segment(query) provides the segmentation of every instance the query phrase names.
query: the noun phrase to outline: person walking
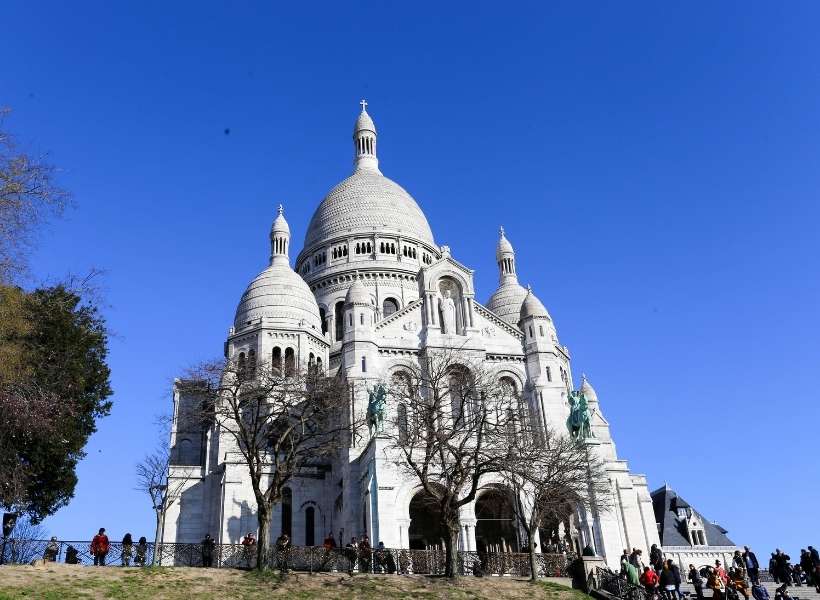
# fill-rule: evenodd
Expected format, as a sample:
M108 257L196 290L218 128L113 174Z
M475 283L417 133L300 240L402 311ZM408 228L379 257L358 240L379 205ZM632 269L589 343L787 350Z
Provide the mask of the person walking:
M748 546L744 546L743 558L744 560L747 573L753 585L754 584L759 583L759 563L755 553L750 550Z
M638 569L633 565L625 558L622 562L622 569L626 577L628 583L632 585L638 586L640 583L640 575Z
M667 600L678 600L675 590L675 581L674 574L670 566L671 560L665 563L662 563L659 579L660 586L663 593L663 597Z
M690 564L687 579L692 585L695 591L697 600L703 600L703 580L700 574L696 568L694 564Z
M812 564L812 568L813 584L816 588L817 593L820 594L820 554L817 549L810 545L808 549Z
M776 554L773 552L769 561L768 568L769 574L772 578L775 583L779 583L778 571L778 567L777 563Z
M136 547L135 560L135 564L144 567L146 562L146 558L148 549L148 544L145 536L141 536Z
M122 540L121 560L121 564L124 568L130 566L133 550L133 545L132 536L130 533L126 533Z
M733 568L741 573L745 579L747 572L745 559L743 557L740 550L736 550L733 555L731 568Z
M792 572L790 562L790 556L780 551L780 549L776 549L775 556L775 560L776 570L778 574L778 577L783 587L787 587L791 585Z
M110 547L109 539L105 532L105 528L100 528L97 535L93 537L90 547L90 551L94 558L94 566L105 566L105 558L109 551Z
M205 568L209 568L213 566L213 555L215 543L210 534L207 534L202 541L202 546L201 550L202 554L202 566Z
M679 567L674 563L672 559L668 559L667 562L668 567L672 570L675 582L675 590L676 600L682 600L683 596L680 590L682 579Z
M712 590L714 600L725 600L726 594L726 587L716 568L708 567L707 578L707 587Z

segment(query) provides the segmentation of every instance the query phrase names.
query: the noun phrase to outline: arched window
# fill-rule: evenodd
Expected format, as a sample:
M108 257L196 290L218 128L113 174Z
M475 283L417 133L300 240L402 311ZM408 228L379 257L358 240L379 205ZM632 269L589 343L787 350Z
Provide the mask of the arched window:
M401 444L406 443L408 434L408 424L407 409L406 404L402 403L397 406L397 416L399 435L399 443Z
M272 366L274 374L280 375L282 367L282 353L281 348L277 346L273 348L272 355Z
M317 357L316 362L316 368L318 373L322 373L323 368L322 364L322 360L321 357Z
M328 327L327 321L326 312L324 308L320 308L321 331L323 335L324 334L327 333Z
M391 298L387 298L383 301L382 312L384 318L398 311L399 307L398 303L395 299Z
M256 360L256 353L254 349L250 349L248 353L248 375L250 379L255 379L256 375L256 369L257 365Z
M294 376L296 368L295 361L295 354L294 349L289 347L285 351L285 376Z
M361 361L361 370L363 373L367 371L366 364L366 357L364 356L362 356Z
M344 312L344 301L340 301L335 304L334 310L335 334L335 340L339 341L343 339L344 322L343 316Z
M305 546L315 546L315 507L310 506L305 509Z
M247 375L247 367L246 356L244 352L240 352L237 363L237 376L240 381L246 380Z
M291 537L292 531L292 492L290 488L287 487L283 489L283 495L281 503L281 533L286 533Z
M466 369L458 367L451 370L448 381L448 389L451 407L453 422L455 426L463 425L465 421L472 417L472 391L470 385L470 381L469 374Z
M550 366L546 366L546 377L548 382L552 382L551 369L551 367Z
M316 369L315 361L315 357L313 353L309 353L308 368L308 372L312 374L315 373Z
M544 335L544 331L543 326L539 325L539 334L542 338Z
M365 323L365 317L364 313L360 313L360 325L362 325L362 327Z

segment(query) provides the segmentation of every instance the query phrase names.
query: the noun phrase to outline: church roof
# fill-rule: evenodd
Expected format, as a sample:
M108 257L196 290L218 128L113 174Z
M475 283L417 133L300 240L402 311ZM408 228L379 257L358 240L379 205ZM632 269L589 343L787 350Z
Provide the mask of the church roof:
M521 306L520 315L520 320L531 316L545 317L549 318L549 314L543 304L534 294L531 289L528 288L526 296Z
M300 326L315 329L321 332L321 322L319 309L313 294L303 279L293 271L287 262L274 262L251 282L241 297L234 320L234 326L238 330L263 318L263 322L294 327Z
M332 189L315 211L307 229L304 244L305 249L341 235L372 234L376 232L387 232L400 233L404 237L434 245L433 235L425 215L411 195L398 184L376 171L363 169L355 172Z
M487 302L486 307L509 325L517 327L520 319L521 306L528 293L526 288L520 285L516 279L506 279L492 295Z
M669 486L666 485L651 493L656 523L660 524L659 535L662 546L691 546L686 533L685 522L679 519L677 512L678 508L691 508L703 524L703 528L708 546L736 546L726 535L727 530L715 523L710 522L692 507Z

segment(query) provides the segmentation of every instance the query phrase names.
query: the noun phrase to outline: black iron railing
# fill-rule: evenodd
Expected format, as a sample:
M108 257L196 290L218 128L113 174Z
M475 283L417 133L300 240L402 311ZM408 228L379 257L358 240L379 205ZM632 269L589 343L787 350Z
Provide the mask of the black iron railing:
M445 573L445 554L443 549L416 550L387 548L364 551L358 549L293 546L286 552L278 552L272 546L264 560L268 567L311 572L344 572L398 574L421 574L440 575ZM257 547L238 544L215 544L209 549L200 543L162 543L156 547L156 564L162 566L177 566L251 569L257 566ZM95 564L89 541L73 541L23 540L9 539L6 543L3 558L6 563L24 564L39 559L90 565ZM530 576L530 556L525 553L489 553L461 550L458 554L458 567L462 575L476 574ZM149 566L154 563L154 543L126 545L113 541L103 559L105 565ZM568 577L568 565L575 556L562 554L536 554L537 575L541 577Z
M629 583L625 577L606 568L596 567L594 581L594 587L604 591L615 597L625 600L651 600L645 588Z

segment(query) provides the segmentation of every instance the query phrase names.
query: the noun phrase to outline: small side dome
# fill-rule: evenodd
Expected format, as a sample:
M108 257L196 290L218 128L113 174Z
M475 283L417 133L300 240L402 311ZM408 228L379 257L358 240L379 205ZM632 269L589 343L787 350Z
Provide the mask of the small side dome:
M582 382L580 390L588 401L597 402L597 394L587 379L585 374L582 374Z
M346 304L360 304L371 305L370 296L357 274L355 281L348 290L345 300Z
M531 317L541 317L550 318L546 309L540 300L533 294L532 290L528 286L528 293L521 306L520 317L521 320Z

